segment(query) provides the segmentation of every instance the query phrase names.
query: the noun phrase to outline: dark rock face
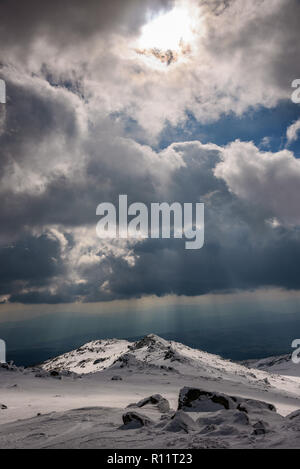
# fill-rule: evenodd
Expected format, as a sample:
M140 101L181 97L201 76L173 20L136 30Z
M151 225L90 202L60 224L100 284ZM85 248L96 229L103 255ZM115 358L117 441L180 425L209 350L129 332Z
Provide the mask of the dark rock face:
M18 371L18 367L17 366L12 363L14 362L10 362L8 363L0 363L0 368L10 371ZM19 368L21 368L20 366Z
M133 351L146 347L148 347L147 348L149 352L154 351L159 349L163 350L167 348L166 347L167 342L162 339L154 334L149 334L140 340L136 342L131 346L128 348Z
M122 379L122 377L117 375L113 376L112 376L111 380L116 381L121 381Z
M253 425L254 430L253 431L253 435L263 435L267 433L268 431L267 424L261 421L258 421L257 423Z
M184 388L180 390L178 405L178 410L192 411L199 412L213 412L224 409L228 410L236 408L236 398L231 397L223 394L214 392L210 392L195 388Z
M261 401L250 399L244 399L239 397L231 396L216 392L211 392L195 388L184 387L179 392L178 410L184 410L187 412L213 412L224 409L227 410L232 409L236 409L247 414L248 413L255 409L256 410L276 412L276 408L271 404Z
M181 410L178 410L173 416L170 421L164 428L164 430L172 432L182 432L189 433L193 431L198 430L199 432L199 428L197 425L194 421L188 414Z
M145 367L145 363L142 362L137 359L134 354L130 353L126 353L122 355L113 363L116 364L121 368L127 368L132 366L137 368L140 369L144 368Z
M107 360L107 357L103 357L105 358L100 358L95 360L93 363L95 365L103 362Z
M249 413L254 409L257 411L259 410L263 411L267 411L276 412L276 407L272 404L261 401L249 399L243 399L239 398L239 403L236 408L242 412Z
M299 422L300 420L300 409L295 411L294 411L286 416L286 419L292 420L293 422L293 420Z
M169 412L170 408L170 406L168 400L164 398L159 394L155 394L155 395L150 396L143 399L137 403L133 404L131 404L127 407L139 407L141 408L145 406L150 405L157 406L157 407L160 412L165 413Z
M188 360L183 357L175 350L170 346L166 352L164 356L164 360L169 360L172 362L186 363Z
M0 404L0 409L2 410L6 410L7 408L7 406L3 404Z
M122 415L124 426L131 428L137 428L151 425L153 423L151 419L150 419L146 416L133 411L130 411Z

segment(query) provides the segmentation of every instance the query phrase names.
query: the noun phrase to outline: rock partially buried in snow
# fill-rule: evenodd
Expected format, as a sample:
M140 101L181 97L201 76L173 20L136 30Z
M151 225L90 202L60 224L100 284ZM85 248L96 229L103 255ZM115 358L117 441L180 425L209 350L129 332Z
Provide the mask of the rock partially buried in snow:
M154 350L160 349L164 349L169 345L167 341L158 336L154 334L149 334L133 344L130 348L130 350L137 350L146 347L148 347L149 351Z
M266 411L269 412L276 412L276 407L272 404L261 401L250 399L245 399L237 398L238 403L237 408L239 410L248 414L258 413L256 412L262 413Z
M112 376L111 380L114 381L122 381L122 377L118 375L113 375L115 376Z
M131 404L127 407L141 407L139 408L149 405L156 406L160 412L165 413L169 412L170 408L170 406L168 400L163 397L159 394L155 394L145 398L138 402L133 404Z
M200 433L208 433L229 425L237 428L246 427L250 424L248 416L244 413L237 410L226 410L224 409L215 413L205 414L197 419L196 423L201 429Z
M240 397L232 396L216 392L211 392L196 388L185 387L180 390L178 405L178 410L184 410L187 412L215 412L223 409L227 410L232 409L236 409L247 414L249 413L276 412L275 406L265 402L252 399L245 399Z
M5 410L7 409L7 406L3 404L0 404L0 409Z
M191 417L183 411L179 409L174 415L171 419L171 420L164 428L164 430L171 432L180 432L184 431L185 433L189 433L192 431L200 430L199 429L197 425Z
M286 416L286 419L292 420L293 422L293 420L299 422L300 420L300 409L299 409L295 411L294 411Z
M129 412L125 413L122 417L124 425L127 428L138 428L151 425L154 422L145 415L132 411Z
M256 435L263 435L267 433L268 431L267 424L265 422L259 421L257 423L253 425L254 431L253 429L253 434Z
M183 410L191 412L215 412L219 410L226 409L226 410L233 409L237 407L236 399L221 393L214 392L210 392L195 388L184 387L180 390L179 397L178 406L178 410Z

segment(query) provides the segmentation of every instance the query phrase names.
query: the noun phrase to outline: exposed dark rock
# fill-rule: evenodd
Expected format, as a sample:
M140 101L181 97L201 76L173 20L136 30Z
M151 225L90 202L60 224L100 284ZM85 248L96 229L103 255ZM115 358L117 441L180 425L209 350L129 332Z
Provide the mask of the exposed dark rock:
M62 377L60 372L56 370L52 370L51 372L50 370L50 376L57 379L61 380L62 378ZM67 374L68 373L64 374L67 375Z
M122 379L122 377L117 375L113 376L112 376L111 380L116 381L121 381Z
M141 408L148 405L152 405L157 407L160 412L164 413L169 412L170 408L170 406L168 400L163 397L159 394L155 394L155 395L150 396L143 399L137 403L133 404L131 404L127 407L139 407Z
M300 421L300 409L299 409L295 411L294 411L286 416L286 419L297 421Z
M157 350L158 348L161 349L165 349L166 347L165 341L159 337L154 334L149 334L140 340L136 342L131 346L130 345L130 350L137 350L146 347L150 348L149 349L149 351Z
M227 410L236 408L236 403L235 399L220 393L212 392L205 391L197 388L188 388L186 387L180 390L178 405L178 410L182 409L186 411L207 412L214 412L225 408Z
M272 404L261 401L250 399L243 399L239 398L239 404L237 405L237 409L248 414L252 412L253 411L267 411L276 412L276 407Z
M107 360L109 358L107 357L103 357L105 358L100 358L95 360L93 363L95 365L103 362Z
M180 391L178 405L178 410L182 409L188 412L194 411L195 412L213 412L224 409L228 410L231 409L236 409L242 412L248 413L252 412L267 411L276 412L276 409L274 405L261 401L250 399L244 399L240 397L226 395L218 392L211 392L195 388L184 387Z
M128 428L137 428L150 425L154 422L146 416L133 411L130 411L125 413L122 417L124 425Z
M170 421L164 428L164 430L172 432L180 432L182 431L186 433L189 433L193 431L199 430L198 426L197 425L191 417L183 411L179 409L173 416Z
M268 431L268 429L266 423L262 422L263 421L259 421L253 425L254 430L253 433L255 435L263 435L267 433Z

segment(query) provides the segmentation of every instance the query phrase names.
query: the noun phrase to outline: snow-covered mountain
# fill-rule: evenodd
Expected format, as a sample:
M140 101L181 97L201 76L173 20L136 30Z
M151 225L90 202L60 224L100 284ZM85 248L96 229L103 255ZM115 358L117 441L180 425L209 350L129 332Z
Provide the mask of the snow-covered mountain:
M113 339L93 341L75 350L48 361L36 368L23 369L6 365L0 366L0 448L87 448L92 447L113 448L143 448L284 447L300 447L300 378L296 376L285 376L258 368L251 368L225 359L151 334L136 342Z
M132 344L125 340L109 339L107 340L99 340L90 342L74 350L47 361L40 367L47 371L56 370L60 371L65 370L76 373L82 374L101 371L112 365L115 361L117 359L127 351Z
M42 369L53 372L68 371L81 374L89 374L108 369L115 370L125 368L140 372L149 370L170 372L193 376L196 374L211 380L225 379L239 382L244 380L257 383L260 378L262 387L268 386L264 380L266 374L255 373L244 366L222 358L218 356L195 349L174 341L168 341L154 334L150 334L142 339L135 342L131 342L116 339L102 340L90 342L77 349L47 361L41 365Z
M181 373L194 375L196 371L210 377L217 376L224 373L233 379L237 376L244 377L246 375L249 379L253 379L253 373L244 367L228 360L225 360L218 356L194 349L180 343L163 339L153 333L135 342L131 342L116 339L102 340L90 342L73 351L69 352L47 361L40 367L47 371L60 371L65 370L80 374L84 374L93 373L110 368L118 369L126 367L138 370L147 369L155 369L169 371L176 371Z
M268 357L263 359L257 360L250 360L242 362L246 366L260 370L266 371L270 373L283 375L288 376L300 377L300 364L293 363L292 358L292 354L287 354L285 355Z

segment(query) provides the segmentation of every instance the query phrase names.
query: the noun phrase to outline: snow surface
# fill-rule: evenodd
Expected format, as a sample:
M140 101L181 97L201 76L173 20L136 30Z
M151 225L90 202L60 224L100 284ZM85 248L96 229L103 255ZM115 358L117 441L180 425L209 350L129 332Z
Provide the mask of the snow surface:
M286 354L288 355L275 356L262 359L258 360L250 360L243 362L246 366L270 372L270 373L293 377L300 377L300 364L295 364L292 360L292 354Z
M115 339L90 342L76 350L46 362L39 367L25 369L14 367L0 367L0 448L214 448L243 447L247 448L292 447L300 448L300 410L300 377L296 375L282 376L269 367L270 372L235 363L221 358L151 334L143 339L134 343ZM275 405L277 412L268 411L261 403L244 404L248 412L232 409L214 408L212 412L195 412L196 407L177 411L179 394L184 386L240 398L266 402ZM151 424L136 429L123 425L122 415L130 411L136 412L150 419ZM156 404L139 407L129 406L157 393L168 400L171 408L169 412L161 412ZM294 411L291 419L287 416Z

